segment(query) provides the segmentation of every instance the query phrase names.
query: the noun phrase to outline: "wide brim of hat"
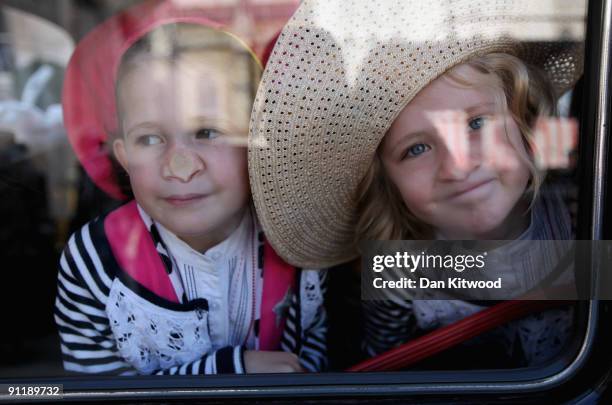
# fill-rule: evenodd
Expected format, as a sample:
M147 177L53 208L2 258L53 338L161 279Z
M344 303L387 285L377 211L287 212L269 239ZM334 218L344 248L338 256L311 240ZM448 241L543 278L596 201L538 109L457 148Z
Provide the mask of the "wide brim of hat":
M355 235L356 209L355 192L370 164L380 142L396 116L422 88L449 69L473 57L494 52L510 53L542 69L548 75L558 95L570 88L582 73L585 5L582 1L547 1L515 0L484 2L461 0L387 2L358 0L338 2L305 0L282 32L272 53L258 91L251 119L249 151L249 170L254 202L266 236L281 257L293 265L310 268L331 266L356 257Z

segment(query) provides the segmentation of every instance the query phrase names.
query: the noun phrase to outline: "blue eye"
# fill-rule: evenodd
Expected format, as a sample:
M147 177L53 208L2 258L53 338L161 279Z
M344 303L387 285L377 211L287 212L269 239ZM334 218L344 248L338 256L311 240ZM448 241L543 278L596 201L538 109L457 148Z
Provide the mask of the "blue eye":
M196 139L211 140L216 138L220 136L222 134L218 130L210 128L199 128L195 133L195 135Z
M410 158L417 157L430 150L432 148L428 145L423 143L419 143L411 146L407 149L404 158Z
M156 145L162 143L162 139L160 136L156 135L152 135L148 134L150 135L143 135L138 137L136 141L139 145L148 146Z
M485 118L483 117L478 117L471 119L468 123L469 128L472 130L476 131L482 129L485 123Z

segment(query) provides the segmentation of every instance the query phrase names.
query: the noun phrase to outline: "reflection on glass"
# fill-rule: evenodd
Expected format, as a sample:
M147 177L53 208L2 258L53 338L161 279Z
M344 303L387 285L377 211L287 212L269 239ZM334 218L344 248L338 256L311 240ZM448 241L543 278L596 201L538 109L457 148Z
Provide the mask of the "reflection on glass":
M282 233L279 243L297 247L305 234L313 257L329 249L346 260L346 245L327 243L340 234L348 246L356 239L354 221L334 229L325 227L345 218L358 219L357 239L493 239L487 249L504 264L487 274L488 279L507 277L505 288L521 294L542 283L565 258L566 242L573 238L575 214L568 206L577 188L570 177L575 168L578 124L574 117L555 117L556 89L543 90L555 96L531 103L527 118L512 103L515 92L464 54L464 45L496 40L496 30L461 20L477 14L454 9L443 2L398 2L398 9L367 2L303 1L302 13L286 30L271 58L273 69L251 116L251 109L262 68L256 59L272 49L270 43L298 4L282 0L172 0L156 2L199 13L224 25L224 32L181 23L164 34L152 34L147 51L123 58L119 83L104 73L119 67L101 57L83 81L84 96L63 112L60 107L63 74L75 41L125 4L110 1L95 9L75 0L60 2L68 13L58 18L42 5L30 6L37 15L65 23L63 29L39 25L42 19L4 6L0 54L0 188L2 197L1 256L7 268L23 270L8 273L2 304L4 316L17 332L3 338L1 376L58 375L68 371L119 374L207 373L226 371L275 371L268 364L277 361L285 371L324 369L322 324L317 304L303 313L311 340L300 348L301 363L279 351L267 360L250 351L241 363L239 345L251 350L259 344L261 279L251 277L259 261L260 239L248 240L246 254L231 257L220 266L231 276L220 287L193 270L180 252L204 251L226 239L232 229L257 229L252 219L246 159L248 125L254 125L252 181L259 186L259 208L290 207L293 215L278 222L298 226L300 235ZM67 240L86 223L120 205L106 194L124 198L133 194L150 223L157 223L155 249L163 255L162 272L176 269L162 288L134 273L129 275L167 301L198 303L197 309L175 323L152 318L150 306L138 307L126 280L102 287L95 279L83 281L90 290L75 301L95 299L116 304L113 311L88 303L75 311L74 295L89 290L71 275L98 265L99 245L89 236ZM406 342L414 342L419 335L451 325L489 305L456 295L442 301L403 290L382 302L363 302L363 308L330 305L332 316L330 356L333 362L355 348L351 362L332 364L338 370ZM441 359L433 368L463 368L473 353L494 353L477 366L510 367L543 364L561 354L575 332L575 308L566 306L551 309L494 330ZM548 2L555 15L520 4L513 18L499 22L508 36L528 43L580 43L584 38L583 3L558 0ZM95 114L79 130L105 134L91 139L92 159L80 154L81 166L68 143L61 113L81 115L85 100L93 100ZM113 246L121 266L149 262L141 237L152 228L129 227ZM293 294L280 288L272 309L274 325L292 311ZM543 67L564 77L564 90L574 83L566 73L581 63L581 57L570 53L562 63ZM52 320L60 252L65 248L72 256L62 258L57 308L61 343ZM303 297L320 298L320 279L305 275ZM344 301L345 279L330 297L342 305L360 300L357 294ZM343 322L360 315L366 326L352 335ZM433 257L464 256L473 246L463 245ZM225 305L209 297L226 288L240 293L221 297L233 303ZM139 344L157 333L170 337L163 344ZM23 300L33 300L36 310L14 309ZM215 172L211 182L195 184L203 172ZM446 62L461 53L464 64L452 67ZM359 201L360 211L351 213L346 201ZM127 19L138 25L145 18L136 12ZM449 36L455 39L439 49L437 39ZM295 350L290 336L282 344ZM116 281L102 273L102 283Z

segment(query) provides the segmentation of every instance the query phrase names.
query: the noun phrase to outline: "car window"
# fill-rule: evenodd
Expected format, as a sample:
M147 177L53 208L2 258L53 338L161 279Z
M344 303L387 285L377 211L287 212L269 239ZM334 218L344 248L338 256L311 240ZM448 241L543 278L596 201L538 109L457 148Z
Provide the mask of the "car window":
M69 399L104 389L137 401L144 392L156 398L218 395L361 395L358 388L381 395L393 384L402 396L439 387L452 396L462 388L494 392L543 391L569 377L591 353L598 313L597 299L609 297L606 286L594 292L589 283L605 276L606 246L590 243L604 237L601 227L608 218L603 194L606 153L595 91L606 88L595 71L603 59L595 47L601 10L586 2L556 1L537 6L528 1L382 4L361 1L225 0L76 1L8 1L0 7L0 118L1 260L6 264L0 310L11 332L3 334L0 382L26 386L41 382L59 384Z

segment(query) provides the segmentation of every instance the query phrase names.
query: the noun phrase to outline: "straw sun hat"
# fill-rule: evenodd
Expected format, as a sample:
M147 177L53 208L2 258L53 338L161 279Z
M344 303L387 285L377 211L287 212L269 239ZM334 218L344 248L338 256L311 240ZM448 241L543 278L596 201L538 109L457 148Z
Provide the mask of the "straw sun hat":
M280 256L292 264L304 267L323 267L349 260L358 255L354 245L355 190L371 163L377 147L396 116L426 85L452 67L476 56L494 52L510 53L542 69L548 74L558 94L571 87L582 71L585 2L572 0L428 0L305 0L282 32L274 49L258 90L251 119L249 165L255 205L266 235Z

